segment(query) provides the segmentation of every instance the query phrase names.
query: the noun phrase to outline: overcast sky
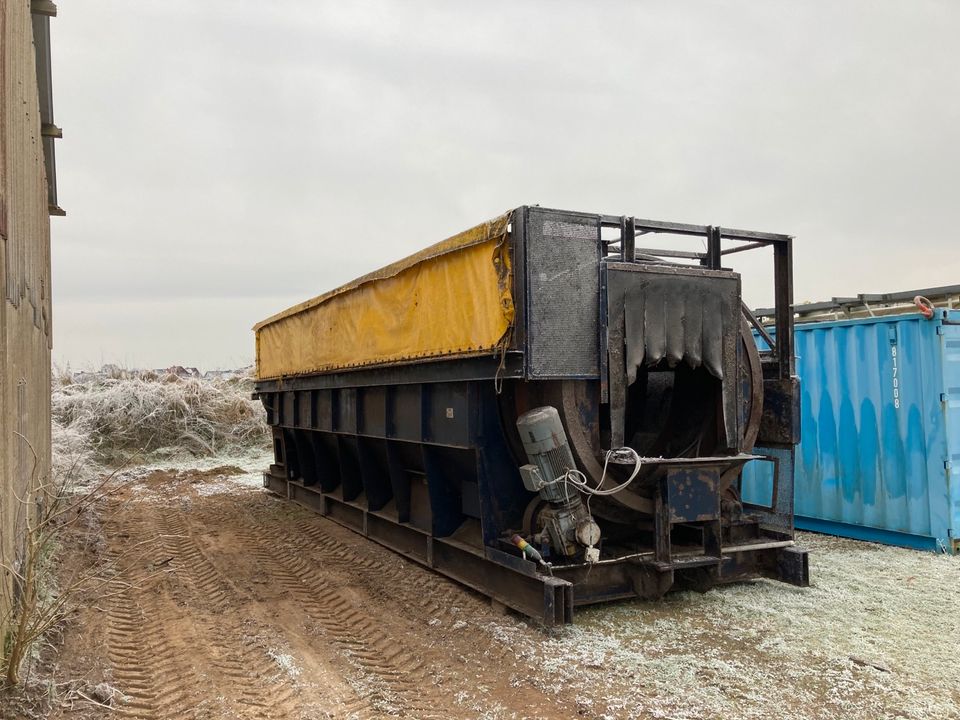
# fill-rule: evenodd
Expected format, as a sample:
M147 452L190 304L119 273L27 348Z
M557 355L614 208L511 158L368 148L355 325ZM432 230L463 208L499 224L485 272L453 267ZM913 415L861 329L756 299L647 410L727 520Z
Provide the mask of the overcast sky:
M98 365L234 367L252 362L254 322L522 203L795 234L795 282L798 301L960 283L957 213L960 159L960 2L917 2L329 2L62 0L53 26L55 118L65 133L57 148L59 199L69 215L52 219L55 360L78 368ZM767 278L750 274L744 281L746 301L754 305L770 303ZM766 270L766 256L743 271Z

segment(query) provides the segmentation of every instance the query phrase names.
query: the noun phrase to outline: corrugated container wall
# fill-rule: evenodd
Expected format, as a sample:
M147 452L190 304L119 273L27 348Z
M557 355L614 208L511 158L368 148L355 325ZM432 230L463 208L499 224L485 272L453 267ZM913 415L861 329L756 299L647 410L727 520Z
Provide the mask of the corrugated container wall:
M801 384L801 441L797 453L795 491L796 527L867 540L932 550L960 552L960 315L960 311L937 309L932 320L913 314L844 321L797 324L795 334L797 369ZM744 473L743 500L765 505L767 484L758 466Z
M56 212L55 192L47 180L46 163L53 160L44 155L44 137L55 137L60 131L42 119L42 109L50 110L49 93L42 101L37 78L48 73L48 56L39 52L44 43L35 44L35 33L46 41L49 17L56 9L52 2L0 0L0 88L3 92L0 107L0 561L7 569L0 571L0 643L5 636L4 617L8 617L14 587L10 570L21 563L26 507L17 499L24 497L31 483L40 483L50 472L50 359L51 337L49 212Z

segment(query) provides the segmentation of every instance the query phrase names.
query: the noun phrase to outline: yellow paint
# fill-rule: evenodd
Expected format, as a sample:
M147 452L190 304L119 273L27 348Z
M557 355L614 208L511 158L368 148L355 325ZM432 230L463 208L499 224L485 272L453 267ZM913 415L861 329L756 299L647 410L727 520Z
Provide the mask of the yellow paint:
M269 379L409 360L455 355L490 354L507 341L514 316L508 236L509 215L503 215L336 289L288 309L256 325L257 379Z

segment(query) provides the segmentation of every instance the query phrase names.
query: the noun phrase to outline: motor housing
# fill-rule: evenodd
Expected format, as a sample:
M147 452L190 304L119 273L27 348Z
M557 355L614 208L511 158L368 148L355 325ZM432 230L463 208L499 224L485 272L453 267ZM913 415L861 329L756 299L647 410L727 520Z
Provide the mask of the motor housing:
M526 412L517 419L517 426L525 451L531 464L521 466L520 470L526 489L538 493L548 504L538 512L535 523L548 537L552 551L569 557L579 554L585 548L591 549L600 542L600 529L591 517L576 487L566 481L567 474L577 470L558 411L552 406L543 406ZM594 557L595 553L590 552L587 557Z

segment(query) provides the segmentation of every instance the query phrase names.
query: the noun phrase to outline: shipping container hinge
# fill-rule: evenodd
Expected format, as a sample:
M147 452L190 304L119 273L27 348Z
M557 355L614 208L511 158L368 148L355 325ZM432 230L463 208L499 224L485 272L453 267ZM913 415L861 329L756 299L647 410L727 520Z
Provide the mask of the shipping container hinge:
M944 335L944 326L939 324L936 328L936 334L939 335Z
M948 402L947 394L945 393L941 393L940 396L940 401L943 405L944 404Z
M952 470L952 462L949 460L945 460L944 463L944 468L949 471Z

